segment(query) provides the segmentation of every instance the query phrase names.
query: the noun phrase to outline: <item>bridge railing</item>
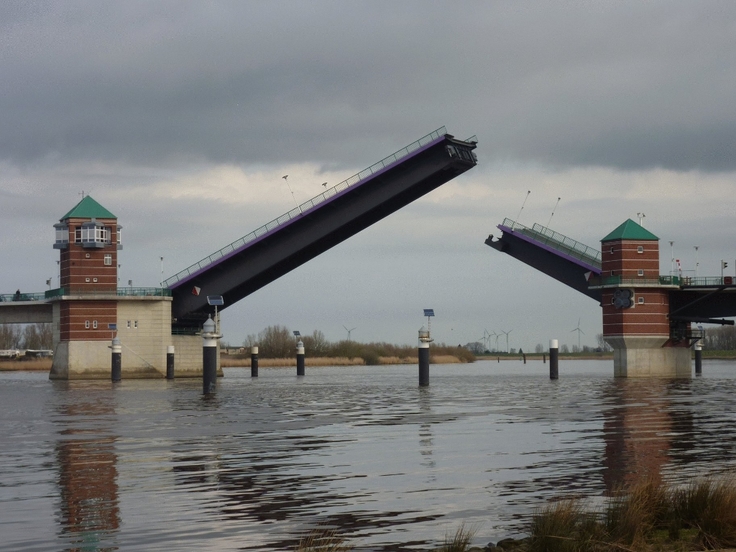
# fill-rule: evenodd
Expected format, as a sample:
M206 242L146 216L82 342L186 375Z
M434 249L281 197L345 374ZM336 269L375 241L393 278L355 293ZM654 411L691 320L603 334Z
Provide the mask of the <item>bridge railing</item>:
M601 264L601 252L597 250L543 226L535 223L531 229L508 218L504 218L503 226L510 228L515 232L521 233L543 244L551 247L574 258L584 261L596 267L600 268Z
M163 285L169 288L181 280L209 265L289 221L300 216L306 211L324 202L338 194L368 178L392 164L408 156L415 151L447 133L446 128L443 126L403 148L330 188L275 219L190 266L164 281Z
M607 276L591 276L588 282L590 286L613 286L648 287L671 286L680 286L684 279L678 276L671 276L663 275L656 278L643 278L629 279L623 278L619 275Z
M78 291L70 292L64 288L58 288L36 293L26 293L4 294L0 295L0 302L27 301L42 301L66 295L85 296L106 296L110 295L123 296L171 296L171 290L167 288L141 287L129 287L125 288L121 287L113 291Z

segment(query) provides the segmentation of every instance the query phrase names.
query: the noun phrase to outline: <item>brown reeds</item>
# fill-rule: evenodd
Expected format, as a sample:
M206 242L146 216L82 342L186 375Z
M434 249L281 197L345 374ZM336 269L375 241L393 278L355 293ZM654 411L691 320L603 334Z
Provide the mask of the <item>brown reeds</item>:
M443 545L437 549L437 552L465 552L469 550L471 541L477 531L473 528L466 528L465 524L461 524L452 537L446 535Z
M343 537L341 537L334 529L318 528L313 530L300 540L296 548L296 552L346 552L352 550L352 546L348 545Z
M585 512L575 500L563 500L549 505L534 515L531 525L528 552L592 552L676 550L710 550L736 547L736 478L729 477L699 481L682 488L669 488L656 481L647 481L613 494L601 511Z
M0 361L0 371L50 371L53 360L50 358L40 358L42 359L24 360L6 360Z

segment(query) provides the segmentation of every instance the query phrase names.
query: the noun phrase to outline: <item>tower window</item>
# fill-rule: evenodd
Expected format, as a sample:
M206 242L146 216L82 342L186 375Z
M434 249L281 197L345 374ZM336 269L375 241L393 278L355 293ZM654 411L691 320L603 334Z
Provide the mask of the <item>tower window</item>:
M638 276L644 276L644 271L643 269L639 269L638 272Z
M107 266L111 266L112 264L112 255L110 254L105 254L104 257L104 265Z
M638 299L638 304L644 304L645 300L644 302L644 298L643 296L639 296Z
M92 324L93 329L97 329L98 325L98 324L97 320L94 320Z
M90 327L90 322L89 320L85 320L85 329L89 329Z
M111 230L109 227L105 227L100 223L93 219L93 220L82 224L81 231L81 242L84 248L101 248L110 243L111 235Z
M643 254L644 250L643 246L638 246L637 249L637 253L641 254L642 252Z

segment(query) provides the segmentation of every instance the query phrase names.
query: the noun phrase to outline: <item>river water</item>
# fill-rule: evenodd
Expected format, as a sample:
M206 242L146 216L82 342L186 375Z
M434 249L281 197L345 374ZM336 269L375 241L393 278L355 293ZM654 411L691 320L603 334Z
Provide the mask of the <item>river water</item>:
M611 361L561 361L559 381L548 380L548 364L482 361L467 365L431 365L431 387L418 389L417 366L307 368L307 376L297 379L293 369L260 368L260 377L252 380L249 369L225 369L215 397L202 397L200 380L98 382L50 382L44 373L0 372L0 549L19 551L78 550L197 550L293 550L299 538L317 527L335 527L357 551L420 550L435 546L463 524L476 530L475 545L521 534L535 509L560 496L596 497L645 475L676 483L731 470L736 462L736 362L705 361L702 376L688 381L614 380Z

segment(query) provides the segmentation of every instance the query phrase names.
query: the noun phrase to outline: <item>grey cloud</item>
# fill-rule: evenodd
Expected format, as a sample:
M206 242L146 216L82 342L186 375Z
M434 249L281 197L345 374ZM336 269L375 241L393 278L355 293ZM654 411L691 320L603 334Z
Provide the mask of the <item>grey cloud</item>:
M0 13L5 37L0 58L0 158L24 165L53 157L166 165L191 162L284 163L311 160L333 167L369 164L362 150L391 152L387 145L403 144L443 124L459 134L478 134L485 159L531 160L556 166L595 165L634 169L660 166L677 170L721 171L736 168L736 108L730 97L736 83L735 41L736 7L730 3L624 2L601 5L567 5L500 3L354 2L76 3L4 4Z

